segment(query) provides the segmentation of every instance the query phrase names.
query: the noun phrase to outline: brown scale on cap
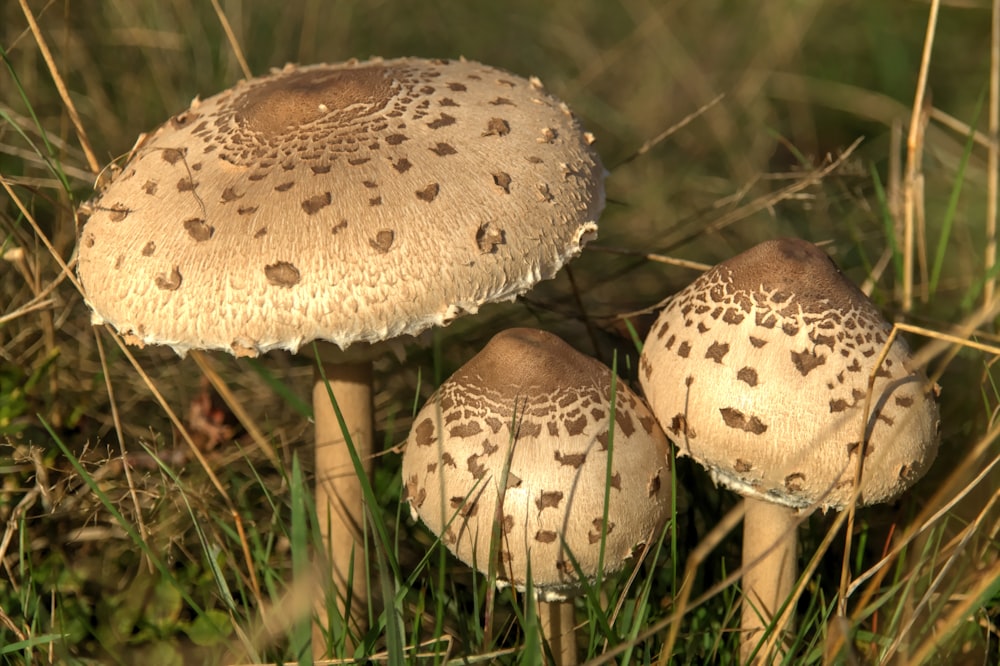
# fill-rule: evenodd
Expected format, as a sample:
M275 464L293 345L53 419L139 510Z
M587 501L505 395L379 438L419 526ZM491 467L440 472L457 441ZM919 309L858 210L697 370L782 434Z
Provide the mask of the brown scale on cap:
M231 349L235 339L248 354L279 348L291 349L316 338L344 346L418 332L494 301L511 299L554 273L596 234L596 220L604 204L603 170L587 136L564 106L534 82L474 62L414 59L376 60L331 65L289 66L193 104L142 140L124 170L90 204L91 215L82 228L79 273L96 322L107 321L134 340L171 345L180 353L192 348Z
M623 382L616 382L614 438L609 436L611 372L606 366L577 352L554 335L530 329L512 329L496 335L484 349L449 378L428 401L415 420L403 458L403 478L407 480L407 495L419 499L410 505L431 530L439 534L449 520L457 537L449 546L458 557L474 568L486 569L499 486L504 485L503 510L506 517L502 547L510 556L498 577L523 589L528 562L525 546L530 544L532 581L543 598L552 600L576 593L580 583L574 570L557 565L566 561L564 543L588 576L595 576L600 540L605 539L607 571L623 568L636 546L646 541L667 517L671 493L667 441L647 407ZM593 513L602 511L611 450L611 489L607 528ZM449 505L450 497L475 497L480 510L474 515ZM468 461L467 466L449 467L437 463L446 456Z
M692 456L710 470L716 481L744 494L797 507L813 505L840 508L850 496L855 466L846 449L860 435L870 373L875 373L874 393L866 426L872 452L866 461L861 489L862 504L890 500L918 479L929 466L937 450L938 411L923 374L910 369L907 344L897 337L879 369L874 365L892 328L872 304L819 247L798 239L767 241L712 268L671 299L660 314L645 345L640 362L640 380L653 411L669 426L668 433L683 454Z

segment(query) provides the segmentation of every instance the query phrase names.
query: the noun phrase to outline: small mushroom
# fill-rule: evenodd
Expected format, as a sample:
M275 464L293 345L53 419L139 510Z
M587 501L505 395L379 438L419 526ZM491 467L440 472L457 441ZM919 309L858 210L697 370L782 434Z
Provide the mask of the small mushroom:
M499 334L442 385L417 415L403 455L402 474L409 506L458 558L481 573L489 570L490 557L496 557L497 583L526 590L528 573L541 606L543 628L555 625L555 617L572 627L572 602L558 603L580 593L584 580L592 581L602 572L619 572L636 552L661 530L670 512L670 453L666 439L644 402L621 382L617 382L612 408L612 371L601 363L579 353L553 334L531 329L510 329ZM547 635L562 663L576 663L575 640Z
M537 83L469 60L402 59L286 67L199 101L144 137L120 172L88 205L79 243L79 275L95 324L108 322L131 343L168 345L181 355L192 349L222 350L244 357L281 349L293 352L314 340L331 342L322 362L360 458L369 474L372 458L371 357L379 352L365 346L445 324L490 302L509 301L555 273L596 235L596 221L604 204L604 168L572 113ZM317 379L313 393L316 422L316 499L320 524L329 545L338 592L345 594L347 571L355 569L353 600L362 608L368 596L359 540L363 520L361 487L328 397L326 383ZM539 127L554 128L554 141L538 142ZM351 350L329 362L328 350Z
M767 241L712 268L668 301L646 339L640 361L640 381L652 409L679 452L706 466L714 481L746 497L743 561L761 561L744 573L743 659L755 650L760 633L788 597L796 577L796 512L813 507L841 510L852 502L859 456L864 456L859 504L889 502L921 478L937 454L938 409L926 376L912 364L907 344L897 336L881 364L875 366L892 329L869 300L816 245L795 238ZM869 377L874 373L875 381L869 398Z

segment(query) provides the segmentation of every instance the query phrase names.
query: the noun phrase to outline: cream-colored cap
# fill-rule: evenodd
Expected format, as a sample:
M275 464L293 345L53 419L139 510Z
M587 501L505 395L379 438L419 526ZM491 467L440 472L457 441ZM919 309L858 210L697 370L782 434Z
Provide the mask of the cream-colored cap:
M667 440L643 401L622 382L616 384L613 431L611 427L611 369L579 353L553 334L531 329L512 329L502 332L441 386L417 415L404 452L402 474L410 507L459 559L479 571L487 572L495 524L497 528L498 582L525 589L529 566L536 593L544 600L561 599L579 592L581 582L572 563L575 559L586 579L597 577L602 534L605 541L604 572L620 571L636 550L653 538L668 518L670 507L670 454ZM605 490L611 477L606 528L604 520Z
M293 350L314 339L329 340L344 348L356 342L374 342L442 325L489 302L513 299L540 280L550 278L593 237L604 202L604 168L567 106L544 91L540 83L474 62L407 58L285 68L199 101L141 140L120 174L83 209L78 272L96 323L109 322L132 343L169 345L180 353L193 348L220 349L251 356L276 348Z
M923 373L912 365L906 343L897 336L876 373L868 422L862 423L869 378L892 329L865 295L843 275L822 249L797 238L767 241L714 267L672 298L661 313L646 340L640 360L640 381L653 411L682 455L689 455L709 470L716 482L744 495L799 508L815 505L839 510L851 499L863 427L867 433L860 502L866 504L890 501L918 480L932 463L938 447L938 410Z

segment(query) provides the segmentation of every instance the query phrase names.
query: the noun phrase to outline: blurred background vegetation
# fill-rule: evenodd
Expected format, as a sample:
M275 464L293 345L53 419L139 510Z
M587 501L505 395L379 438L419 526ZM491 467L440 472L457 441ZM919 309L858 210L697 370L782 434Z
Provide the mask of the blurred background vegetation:
M651 306L692 280L697 271L655 260L649 253L712 264L767 238L792 234L822 243L851 278L867 285L889 318L952 334L981 304L991 174L984 137L970 142L970 128L987 133L992 14L987 0L942 2L927 81L929 123L916 160L928 266L940 261L939 280L916 267L916 303L908 313L901 308L900 179L930 6L917 0L793 0L767 3L724 0L511 0L492 2L365 0L219 0L254 75L282 65L385 56L466 57L540 79L581 117L610 173L599 241L565 272L515 304L492 306L437 333L430 345L412 345L407 356L379 361L378 430L388 450L404 441L414 407L500 328L515 325L545 326L608 363L617 350L621 374L631 380L636 346L619 315ZM224 406L203 387L204 368L159 349L133 350L148 384L104 331L104 363L84 304L39 236L44 233L58 258L70 262L76 240L74 208L91 195L95 179L22 6L29 5L101 166L126 154L141 132L242 78L241 67L210 0L9 0L0 6L0 174L7 188L0 196L0 516L0 660L12 663L212 663L224 659L295 659L289 640L261 629L257 612L289 594L293 452L311 436L299 403L312 372L307 362L276 353L252 363L214 356L210 362L289 467L275 471ZM852 646L868 660L913 653L943 663L999 663L995 473L930 523L931 545L896 558L894 572L865 607L852 607ZM843 557L857 574L870 568L924 509L944 505L935 490L972 479L962 463L981 469L999 453L992 430L998 395L988 351L966 350L940 356L927 367L942 386L942 457L927 479L895 506L860 513L857 552L844 554L835 541L801 603L803 632L794 663L820 663ZM668 615L689 552L736 500L714 489L698 468L683 461L677 467L682 496L698 498L677 516L677 554L647 566L650 592L610 644L619 646ZM445 596L444 631L456 637L454 655L509 649L505 661L527 659L513 613L500 610L496 645L483 645L461 591L482 584L458 573L457 589L439 590L432 574L415 582L405 610L409 638L427 638L413 618ZM682 663L735 663L734 587L686 614L675 656ZM375 481L405 569L432 542L399 506L398 455L389 451ZM250 533L240 537L228 510L197 465L187 460L176 428L150 384L197 434ZM695 592L706 591L739 564L736 533L699 566ZM939 632L941 647L927 654L890 650L904 623L913 618L913 638ZM803 562L827 531L833 516L814 516L803 542ZM663 629L637 645L633 659L657 659L666 634ZM992 344L995 311L976 332L957 335ZM131 481L122 471L116 421L134 463ZM700 109L704 111L659 142L654 138ZM601 654L606 636L591 635L588 651ZM861 139L821 180L815 176ZM629 320L643 336L649 316ZM374 651L385 648L376 634L365 644ZM127 527L149 546L145 555ZM151 567L152 552L167 569Z

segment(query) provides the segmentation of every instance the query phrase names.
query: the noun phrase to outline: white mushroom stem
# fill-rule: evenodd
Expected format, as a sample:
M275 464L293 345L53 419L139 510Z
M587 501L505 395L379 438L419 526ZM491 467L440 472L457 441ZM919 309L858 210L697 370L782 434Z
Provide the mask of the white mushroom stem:
M368 593L368 578L366 568L364 535L364 499L360 481L328 393L327 382L334 396L366 475L371 478L373 456L372 369L370 362L336 364L323 361L326 383L317 369L313 390L313 404L315 424L315 502L325 553L330 566L339 610L362 633L366 628ZM351 609L346 608L348 586L351 591ZM320 624L325 626L326 612L321 609Z
M764 500L745 498L745 507L742 562L746 570L743 576L743 597L741 633L741 662L745 664L759 642L766 628L772 624L778 610L791 595L797 576L797 522L794 509ZM757 653L756 663L769 663L767 654L776 649L778 654L784 653L779 636L772 636Z
M537 611L543 638L549 644L556 666L575 666L578 662L575 628L575 613L573 601L562 601L545 602L538 600L537 605Z

